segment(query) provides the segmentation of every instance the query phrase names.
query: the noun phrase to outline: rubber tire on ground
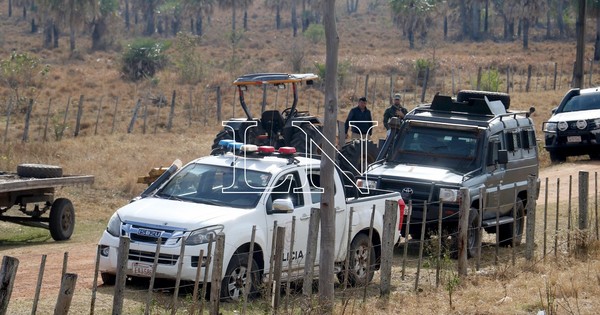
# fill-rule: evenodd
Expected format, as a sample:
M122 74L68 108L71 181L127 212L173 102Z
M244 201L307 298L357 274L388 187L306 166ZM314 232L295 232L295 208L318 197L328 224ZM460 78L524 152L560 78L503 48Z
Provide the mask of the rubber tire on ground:
M70 200L63 198L57 198L53 203L51 207L50 213L49 224L49 228L51 235L54 240L59 241L68 240L71 236L74 230L75 222L75 213L74 208Z
M355 175L359 175L361 170L361 165L364 165L364 155L361 154L361 140L355 139L343 145L340 150L340 154L336 158L338 166L344 171L348 171ZM366 151L367 166L375 161L377 154L377 146L371 141L367 141Z
M459 91L456 98L457 102L465 102L472 98L476 98L483 99L485 95L489 101L496 101L498 100L502 102L506 110L508 110L510 106L510 97L507 93L493 92L480 91L472 90L463 90Z
M556 163L564 162L566 161L566 157L564 154L559 151L549 151L550 158L551 162Z
M370 246L370 253L366 253L369 248L369 240L368 235L359 232L352 241L350 247L350 251L348 277L348 284L351 286L364 286L368 284L372 281L375 272L376 256L374 246ZM344 283L345 277L345 272L343 269L337 276L340 283ZM367 266L369 262L370 267ZM369 272L367 275L367 268ZM370 260L368 261L370 255Z
M115 285L116 281L116 276L117 275L104 272L101 272L101 278L104 285Z
M225 275L221 283L221 300L239 301L243 299L243 295L246 282L246 273L248 262L248 253L238 253L236 252L229 263L225 273ZM252 259L251 280L251 287L248 295L248 299L253 299L259 296L259 292L257 284L259 283L260 276L260 272L258 265L254 259Z
M516 227L515 246L521 245L524 228L524 204L522 198L517 198L516 203L516 210L517 208L516 217L516 226L512 223L500 225L499 230L499 245L505 247L512 246L513 230L515 229L512 227Z
M290 140L290 146L294 147L297 153L305 153L310 154L309 150L307 150L309 142L311 139L317 144L313 144L312 147L312 154L319 154L320 147L322 143L322 140L320 136L320 132L322 128L321 126L316 126L319 132L309 124L305 123L300 126L303 131L299 130L295 128ZM312 141L310 143L312 144Z
M21 177L46 178L54 178L63 176L63 171L60 166L40 164L19 164L17 167L17 175Z
M467 257L471 258L475 257L477 253L477 249L476 247L478 239L480 235L478 232L478 218L473 216L468 220L470 221L467 232ZM458 230L452 235L452 245L453 257L458 258ZM474 213L475 209L471 209L471 213Z
M211 147L211 155L218 155L224 153L225 149L224 151L218 143L222 140L233 140L234 136L233 137L233 132L230 128L226 128L222 130L214 137L213 143Z

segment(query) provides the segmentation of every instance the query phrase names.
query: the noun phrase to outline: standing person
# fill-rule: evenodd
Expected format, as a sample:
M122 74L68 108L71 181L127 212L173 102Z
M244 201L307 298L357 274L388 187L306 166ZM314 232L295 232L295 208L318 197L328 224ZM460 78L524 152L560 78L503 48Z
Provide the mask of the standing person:
M393 102L391 106L385 110L383 118L383 123L389 135L390 129L389 122L392 117L397 117L403 120L405 116L408 112L407 109L402 106L400 102L402 96L398 93L396 93L393 98Z
M370 110L367 107L367 101L366 97L361 97L358 102L358 105L350 110L350 111L345 122L345 132L347 136L349 129L352 134L351 139L361 139L361 133L364 137L366 135L370 136L372 133L371 127L373 126L372 118ZM354 127L350 127L350 123L351 121Z

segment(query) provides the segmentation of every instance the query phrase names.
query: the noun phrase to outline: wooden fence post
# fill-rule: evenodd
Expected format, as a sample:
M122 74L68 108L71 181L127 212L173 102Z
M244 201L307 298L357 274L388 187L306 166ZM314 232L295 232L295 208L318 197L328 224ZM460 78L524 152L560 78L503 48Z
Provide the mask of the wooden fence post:
M461 187L460 190L460 201L461 199L459 215L458 238L458 273L461 278L467 276L467 265L468 267L467 254L468 250L467 243L468 232L469 226L470 198L470 194L469 189L465 187Z
M423 82L421 98L420 100L422 104L425 100L425 97L427 88L429 73L430 70L429 67L427 67L425 73L424 79Z
M556 90L557 88L557 81L558 69L558 65L556 61L554 64L554 75L553 86L553 90Z
M177 311L177 305L181 274L181 271L183 266L183 262L185 258L185 249L186 237L182 237L180 241L181 243L177 269L176 280L173 297L173 299L171 311L171 315L175 315Z
M532 73L532 65L528 65L527 74L527 78L525 92L530 92L530 84Z
M152 271L150 279L148 291L145 308L144 314L146 315L150 314L150 306L152 299L155 279L156 271L157 268L160 255L160 251L162 242L162 237L159 237L156 242L157 243L155 249L155 254L153 262Z
M138 99L138 100L134 108L132 117L129 125L127 131L127 133L132 133L137 117L139 109L141 105L141 99Z
M112 315L120 315L122 314L124 294L127 275L126 275L128 255L129 252L130 238L121 236L119 239L119 244L117 258L116 278L115 283L113 301L113 306Z
M28 142L29 138L29 126L31 114L33 107L33 99L29 99L29 101L25 118L25 123L23 135L22 142Z
M115 96L115 104L113 113L113 117L111 130L111 134L113 134L115 129L116 119L117 115L117 111L119 99L118 95L116 98Z
M289 309L289 301L291 281L289 281L291 279L292 275L292 268L294 248L296 223L296 216L292 216L292 221L290 235L290 247L288 252L290 253L288 259L287 273L288 281L287 280L286 283L286 292L285 309Z
M169 116L167 126L167 130L170 132L172 128L173 122L174 113L175 109L176 91L177 90L173 90Z
M528 176L527 197L527 202L526 239L526 247L525 258L530 261L533 261L535 257L534 253L535 245L535 234L536 212L536 199L534 198L537 187L537 182L535 177L531 175Z
M479 90L481 89L482 71L482 67L480 65L478 68L477 74L476 85L476 89Z
M48 124L51 108L52 99L50 97L49 101L46 118L45 120L43 136L43 142L46 142L47 140L47 136Z
M352 235L352 225L353 219L354 207L350 207L349 219L348 224L348 234L346 248L346 257L344 263L344 267L343 271L344 275L343 279L344 279L342 285L343 290L346 290L348 284L349 264L349 260L351 252L350 247L351 249Z
M80 131L81 121L83 110L83 104L84 96L82 95L80 95L80 99L79 100L77 113L76 120L76 124L74 133L74 137L76 137L78 136Z
M216 236L216 243L214 259L211 278L210 308L210 315L219 315L219 307L222 275L224 253L225 239L225 234L221 232Z
M7 314L8 305L11 297L14 281L19 264L19 260L16 258L8 256L4 256L2 260L2 266L0 270L0 315L4 315Z
M555 225L555 231L554 235L555 239L554 240L554 251L555 259L558 258L558 241L559 221L559 208L560 202L559 204L560 198L560 178L557 178L556 191L556 204Z
M250 292L252 285L251 281L247 281L252 279L252 271L253 273L252 267L253 255L255 242L256 232L256 225L253 225L250 243L248 257L248 261L246 271L246 278L247 280L243 292L243 300L242 315L246 315L247 299Z
M406 222L405 223L406 228L405 229L404 241L403 254L402 265L401 280L405 280L406 263L407 259L408 247L408 238L410 234L411 217L412 211L409 211ZM412 206L412 198L409 202L408 209L413 209Z
M511 74L510 70L510 66L507 66L506 74L507 76L506 83L507 81L506 93L509 94L510 92L510 74Z
M371 260L371 255L370 255L373 245L372 246L374 220L376 209L376 205L374 204L372 208L371 216L370 219L369 232L368 237L369 241L367 251L367 263L366 274L368 278L370 273L371 268L370 267L371 263L373 263ZM367 294L368 283L365 283L364 289L363 292L363 303L365 303Z
M12 107L13 101L12 96L9 100L8 108L7 110L7 114L6 125L4 135L4 144L6 144L8 136L8 132L10 120L10 118Z
M99 107L97 113L96 122L95 126L94 135L97 135L98 126L101 112L102 111L103 97L105 96L101 96Z
M65 315L69 313L70 306L75 289L77 278L77 274L68 273L62 276L61 282L60 291L58 296L56 305L54 311L54 315Z
M97 289L97 279L99 271L99 265L101 253L101 249L102 249L101 245L97 245L97 249L95 262L95 266L93 278L92 290L92 294L90 306L90 315L94 315L95 309L95 305Z
M67 102L65 110L65 113L63 117L63 123L60 129L59 135L58 136L59 140L62 139L65 130L66 130L68 114L70 105L71 96L69 96Z
M277 314L279 309L281 292L280 287L281 283L282 263L284 249L286 228L280 225L277 229L276 241L274 257L274 275L273 292L274 294L272 308L273 306L273 314ZM291 251L289 258L291 258Z
M32 310L32 314L36 314L37 310L37 307L41 290L42 282L45 269L45 266L47 255L43 254L41 259L40 268L38 275L38 277L33 303Z
M368 99L368 88L369 74L367 74L365 78L364 95L362 95Z
M219 122L219 124L222 120L222 99L221 90L220 86L217 86L216 89L217 108L217 114L216 112L217 118L217 122Z
M317 247L318 237L320 222L320 215L319 208L311 208L311 214L309 224L309 230L307 238L307 249L305 259L304 274L303 289L303 293L306 308L310 305L310 299L312 295L312 284L314 277L314 264L316 259L315 255Z
M589 244L588 243L589 232L588 229L589 225L588 208L588 201L589 179L589 172L583 171L579 171L579 201L578 228L577 247L577 252L580 256L586 253L586 249Z
M396 223L398 220L398 202L394 200L386 200L385 207L383 232L382 235L381 261L380 274L381 278L380 283L380 296L389 299L391 275L393 260L393 250L396 239L394 238L396 229L397 229Z

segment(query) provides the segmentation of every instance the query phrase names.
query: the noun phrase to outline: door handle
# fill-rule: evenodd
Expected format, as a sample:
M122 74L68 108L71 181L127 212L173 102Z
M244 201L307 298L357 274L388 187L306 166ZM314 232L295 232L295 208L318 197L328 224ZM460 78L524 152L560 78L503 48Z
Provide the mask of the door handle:
M344 211L346 209L341 207L336 207L335 209L336 213L339 213Z
M310 217L309 215L305 214L303 214L300 218L300 220L304 221L309 219Z

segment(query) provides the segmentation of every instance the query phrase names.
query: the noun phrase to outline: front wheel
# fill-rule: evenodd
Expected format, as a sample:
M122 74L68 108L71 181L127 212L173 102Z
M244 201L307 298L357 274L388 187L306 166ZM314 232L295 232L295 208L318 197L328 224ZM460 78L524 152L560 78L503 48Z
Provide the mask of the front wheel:
M71 236L73 232L75 223L75 215L74 208L70 200L63 198L59 198L54 201L51 208L50 213L49 227L52 238L57 241L68 240Z
M258 265L254 259L252 259L252 264L249 278L247 274L248 258L248 253L236 253L232 258L227 268L224 279L222 280L221 287L221 299L224 300L240 301L244 296L244 291L246 287L246 282L250 280L250 290L247 295L249 299L255 298L259 295L258 288L259 278L260 272L258 268Z
M550 151L549 153L551 161L552 162L556 163L565 162L566 160L566 156L562 153L558 151Z
M370 244L368 236L362 233L356 236L351 243L349 255L349 268L347 271L343 270L338 274L338 280L342 283L344 283L346 272L348 276L347 283L352 286L364 286L371 282L374 276L376 257L375 250L371 244Z

